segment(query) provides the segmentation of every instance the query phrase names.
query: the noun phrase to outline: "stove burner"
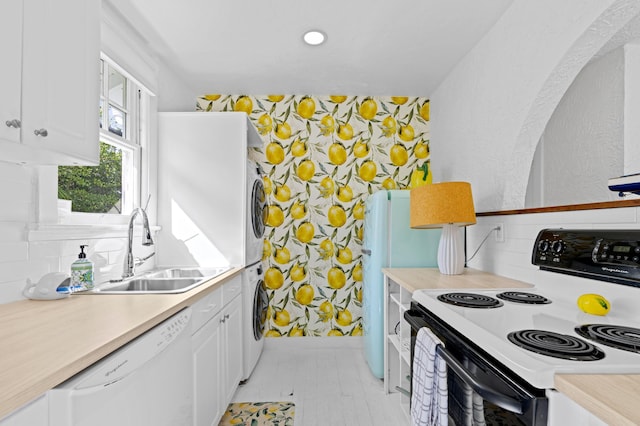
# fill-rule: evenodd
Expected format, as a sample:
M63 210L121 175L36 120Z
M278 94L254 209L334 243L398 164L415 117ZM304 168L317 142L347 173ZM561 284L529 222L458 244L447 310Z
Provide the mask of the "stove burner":
M518 346L536 353L562 359L566 359L580 361L592 361L604 358L605 354L593 345L576 337L542 330L529 329L509 333L507 337L510 341Z
M463 307L476 308L496 308L502 306L502 302L489 296L470 293L448 293L437 296L437 299L445 303Z
M640 329L631 327L603 324L589 324L575 327L575 331L581 336L596 342L612 347L632 352L640 353Z
M512 302L518 303L531 304L548 304L552 301L540 295L531 293L515 291L510 291L508 292L503 292L496 295L498 298Z

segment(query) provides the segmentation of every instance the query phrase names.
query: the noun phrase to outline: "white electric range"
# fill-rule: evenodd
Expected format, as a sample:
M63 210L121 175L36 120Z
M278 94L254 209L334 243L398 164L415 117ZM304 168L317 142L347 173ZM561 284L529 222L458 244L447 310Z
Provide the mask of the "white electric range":
M459 413L450 413L459 424L464 422L464 394L473 391L484 399L487 418L499 419L505 424L546 425L548 420L548 395L554 384L554 375L558 373L614 373L621 374L640 373L640 310L636 309L640 294L640 231L544 230L538 234L531 261L550 274L558 272L592 279L571 279L561 285L555 280L537 283L530 289L470 290L420 290L413 293L414 304L405 317L416 331L421 326L428 326L444 343L444 354L448 364L459 364L450 375L450 387L463 390L453 400L450 392L450 406L457 407ZM584 293L596 293L605 297L613 307L605 317L582 312L577 305L577 298Z

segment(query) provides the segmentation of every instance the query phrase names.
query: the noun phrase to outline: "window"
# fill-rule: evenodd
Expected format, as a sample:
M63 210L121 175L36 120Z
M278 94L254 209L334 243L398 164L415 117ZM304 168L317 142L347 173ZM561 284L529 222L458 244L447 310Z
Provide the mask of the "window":
M148 111L147 94L115 64L103 56L101 60L100 73L101 89L99 111L100 141L100 163L97 167L74 166L63 166L58 168L58 199L72 200L71 207L72 212L95 213L129 214L135 204L139 204L140 196L141 142L146 121L144 114Z

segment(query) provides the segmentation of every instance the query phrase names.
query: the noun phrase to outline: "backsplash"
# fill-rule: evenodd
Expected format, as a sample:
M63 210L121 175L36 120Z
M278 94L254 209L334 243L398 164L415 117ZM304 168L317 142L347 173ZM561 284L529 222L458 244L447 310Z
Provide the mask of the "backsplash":
M71 264L77 257L80 244L88 244L88 257L94 262L96 283L121 276L127 244L126 231L121 233L124 237L109 238L59 239L52 237L29 239L28 234L29 226L35 222L37 214L37 202L38 192L36 167L19 165L0 162L0 197L4 200L0 209L0 304L23 299L22 292L26 284L26 278L36 281L46 273L59 271L69 274ZM134 242L134 249L140 246L139 235ZM148 262L145 269L154 265ZM136 257L144 254L136 252Z
M268 336L337 336L362 334L362 272L361 249L363 234L364 202L369 195L381 189L403 189L409 186L412 172L429 161L429 103L427 98L413 97L318 96L286 95L249 96L244 95L205 95L197 100L197 110L202 111L246 111L263 139L264 147L250 151L249 156L260 164L268 194L269 214L264 245L265 279L270 301Z

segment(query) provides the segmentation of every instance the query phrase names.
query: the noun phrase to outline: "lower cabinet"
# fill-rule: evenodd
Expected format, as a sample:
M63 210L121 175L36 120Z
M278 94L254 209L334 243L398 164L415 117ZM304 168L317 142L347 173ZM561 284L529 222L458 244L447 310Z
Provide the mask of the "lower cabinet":
M241 379L243 362L242 353L242 309L240 293L240 276L224 284L224 285L192 306L195 312L208 312L210 318L198 329L194 333L192 337L194 368L194 425L199 426L217 426L236 390ZM217 302L222 299L222 303Z

